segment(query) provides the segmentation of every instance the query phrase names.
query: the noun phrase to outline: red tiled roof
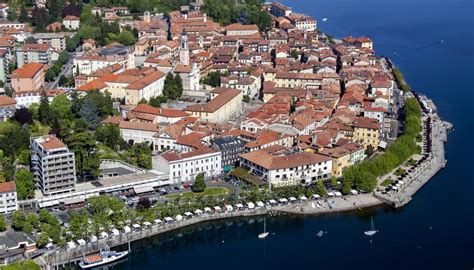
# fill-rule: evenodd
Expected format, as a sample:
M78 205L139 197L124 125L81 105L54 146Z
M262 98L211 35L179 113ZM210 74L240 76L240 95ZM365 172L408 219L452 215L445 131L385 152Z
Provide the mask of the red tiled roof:
M16 190L16 185L14 181L9 181L11 182L0 183L0 193L4 193L17 191Z
M0 97L0 106L16 105L15 104L17 103L16 100L8 96L4 95L3 95L1 96Z
M44 68L44 65L39 63L34 63L36 62L32 63L24 64L22 68L19 68L13 71L12 78L32 78L39 72Z

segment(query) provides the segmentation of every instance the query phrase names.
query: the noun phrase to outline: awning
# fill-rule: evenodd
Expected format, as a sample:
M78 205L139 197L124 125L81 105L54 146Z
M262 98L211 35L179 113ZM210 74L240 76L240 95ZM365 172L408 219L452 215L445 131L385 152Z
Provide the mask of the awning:
M289 201L285 198L282 198L278 200L282 203L285 203Z
M312 197L316 199L316 198L320 198L320 195L316 194L313 194Z
M305 201L307 201L307 197L306 196L302 196L301 195L300 200Z
M277 202L274 200L272 199L268 201L270 202L268 203L272 204L276 204Z
M256 203L258 207L264 207L264 203L260 201L257 201Z
M193 214L190 212L185 212L184 215L188 217L192 216Z
M214 206L214 210L216 211L220 211L221 209L221 207L219 206Z
M249 209L254 209L255 207L254 203L253 202L249 202L248 201L247 206Z
M140 187L134 187L134 190L136 194L141 194L150 192L154 192L154 188L151 186L142 186Z
M229 211L233 211L233 207L230 205L225 205L226 210Z
M138 224L133 224L132 227L136 229L140 228L140 225Z
M197 215L199 215L203 213L203 211L199 209L197 209L193 212Z
M211 212L212 211L210 207L205 207L204 210L206 212Z
M171 222L174 220L170 217L166 217L164 218L165 222Z
M294 197L290 197L289 200L292 201L292 202L298 200Z
M175 218L176 221L181 221L183 218L183 216L181 215L177 215Z
M223 167L223 171L226 172L230 172L234 167L235 166L227 165Z
M159 224L163 222L159 219L155 219L154 222L155 224Z
M84 203L85 201L85 199L83 198L69 198L71 199L66 199L64 202L65 205L69 205L74 204Z
M150 226L152 224L150 222L146 221L142 223L144 224L142 225L146 226Z
M239 204L234 205L237 207L235 208L244 208L244 206L243 205L239 203Z

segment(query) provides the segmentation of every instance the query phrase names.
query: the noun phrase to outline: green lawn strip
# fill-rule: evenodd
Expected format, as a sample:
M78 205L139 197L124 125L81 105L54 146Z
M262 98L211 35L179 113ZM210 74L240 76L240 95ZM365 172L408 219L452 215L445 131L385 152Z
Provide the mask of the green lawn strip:
M211 188L206 188L203 192L197 193L193 193L192 191L188 191L180 193L169 194L165 196L165 198L170 199L174 199L180 196L184 198L188 198L202 196L218 196L227 195L228 193L228 189L221 187L209 187Z

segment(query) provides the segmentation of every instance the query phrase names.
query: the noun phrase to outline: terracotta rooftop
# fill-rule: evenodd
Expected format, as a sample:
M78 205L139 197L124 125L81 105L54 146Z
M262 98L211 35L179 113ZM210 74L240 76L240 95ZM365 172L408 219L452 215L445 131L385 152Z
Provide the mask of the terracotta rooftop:
M227 88L217 88L212 92L215 93L220 92L217 96L208 102L204 104L198 104L190 105L185 108L186 111L197 112L214 112L216 111L223 106L236 97L240 94L241 94L241 91L239 90Z
M0 193L4 193L17 191L16 190L16 186L15 181L9 181L11 182L0 183Z
M260 150L254 151L247 153L241 155L241 158L245 159L266 169L271 170L290 168L294 168L300 166L310 165L315 164L326 161L330 161L331 158L322 155L309 152L296 152L289 151L284 147L278 145L274 145Z
M22 68L19 68L13 71L12 78L32 78L39 72L44 68L44 65L39 63L34 63L36 62L32 63L24 64Z
M176 161L197 156L214 153L218 152L213 149L206 147L202 147L190 152L183 153L172 150L164 153L161 156L167 160L169 162Z
M48 135L40 138L39 139L41 140L40 145L45 149L49 150L66 147L66 145L59 139L56 136L52 135Z
M15 104L17 103L16 100L8 96L4 95L3 95L1 96L0 97L0 106L16 105Z
M153 132L159 132L159 129L157 125L155 124L138 122L130 121L121 121L119 125L119 128L124 129L139 130Z

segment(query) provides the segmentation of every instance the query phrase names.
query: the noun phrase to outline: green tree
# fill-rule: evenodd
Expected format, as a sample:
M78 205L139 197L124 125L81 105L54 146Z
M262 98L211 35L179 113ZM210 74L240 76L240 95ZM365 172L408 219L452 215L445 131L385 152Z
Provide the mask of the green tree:
M83 210L72 212L70 215L70 219L68 223L69 225L69 231L73 234L75 239L83 239L87 237L88 230L87 229L89 225L88 222L88 217L89 215L85 209L81 209Z
M117 37L117 40L122 44L128 46L133 45L136 41L135 37L134 37L133 33L127 30L123 30Z
M152 168L151 155L151 151L150 147L148 143L144 142L145 143L134 144L131 148L127 150L126 154L128 158L129 158L131 163L135 164L140 167L147 169L151 169Z
M299 57L299 54L297 50L295 49L293 49L290 54L292 58L296 59L297 61Z
M209 72L208 76L203 79L203 83L209 85L213 87L217 87L220 86L221 81L220 79L222 75L219 70L214 72Z
M251 99L250 96L246 95L243 96L243 101L247 103L249 103Z
M77 33L82 39L96 39L100 34L100 28L91 26L92 25L82 24Z
M42 91L40 98L40 103L38 111L38 115L40 122L44 124L48 124L52 122L53 118L53 114L51 109L50 106L48 98L45 91Z
M3 215L0 215L0 232L2 232L6 230L6 224L5 219Z
M12 215L12 222L11 226L13 229L18 231L22 231L25 226L26 223L27 225L27 221L25 213L22 211L15 211Z
M101 123L100 111L93 99L85 99L82 105L81 109L79 113L82 118L94 129Z
M202 192L206 189L206 185L203 173L199 173L195 178L195 180L192 189L193 192Z
M25 149L29 149L29 141L30 133L26 125L20 126L17 122L9 121L0 122L0 149L3 150L5 156L9 157L13 157L13 160L15 160L17 155L20 151ZM5 170L5 165L3 169ZM5 164L5 162L2 163Z
M70 111L71 106L71 102L68 98L66 94L61 94L57 96L56 96L51 103L51 109L58 115L60 119L70 119L71 117L71 109Z
M22 107L18 109L17 109L11 119L17 122L21 125L27 124L31 124L33 121L33 117L31 113L28 108Z
M26 5L24 4L22 4L20 10L19 21L23 23L28 21L28 14L26 9Z
M106 146L112 149L117 150L118 146L120 145L122 140L118 126L111 124L106 124L98 127L95 132L95 136L97 140L101 142Z
M171 73L168 73L165 79L163 91L163 95L168 98L174 100L178 94L178 88L176 84L176 81L174 77Z
M6 97L7 96L12 97L13 93L12 89L9 85L5 85L4 88Z
M374 153L374 149L372 145L368 145L366 151L365 149L365 154L370 157Z
M15 262L9 265L2 267L2 270L39 270L41 269L39 265L34 262L33 260L29 259L29 260L17 262Z
M18 198L21 200L26 200L24 199L32 198L34 193L34 185L33 176L31 172L29 170L25 169L20 169L16 174L16 185Z
M181 77L177 74L176 74L174 78L175 83L177 91L175 94L174 98L180 98L183 92L183 85Z
M17 19L17 15L15 10L12 8L11 8L8 13L7 18L10 21L15 21Z
M325 196L327 195L327 191L322 181L317 181L316 184L316 193L320 195L321 196Z
M17 162L22 165L29 165L30 155L30 150L28 149L24 149L20 151L17 158Z
M93 176L97 176L99 172L99 159L94 138L90 132L84 131L85 132L74 133L67 137L66 140L68 146L75 154L75 158L77 171L79 175L79 179L83 181L85 180L85 175L89 174Z
M48 69L48 70L45 75L45 79L47 82L51 82L54 81L54 80L56 76L56 74L53 69Z

